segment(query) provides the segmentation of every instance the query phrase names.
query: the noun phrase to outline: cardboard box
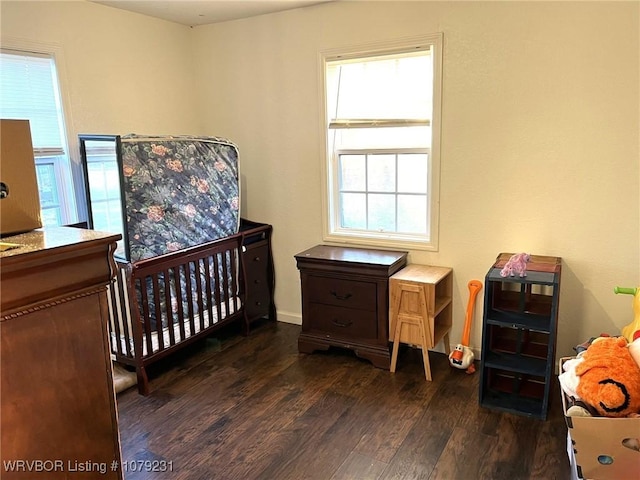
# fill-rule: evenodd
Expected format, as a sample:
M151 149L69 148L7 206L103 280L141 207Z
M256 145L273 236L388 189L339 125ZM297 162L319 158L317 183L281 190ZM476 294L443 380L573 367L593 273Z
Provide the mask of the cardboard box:
M573 450L578 478L593 480L611 480L640 479L640 452L624 445L634 445L628 439L640 439L640 418L579 417L570 417L566 415L570 400L562 393L563 409ZM560 361L560 373L564 371L562 367L564 362L573 357L562 357Z
M570 480L584 480L578 476L575 455L573 448L573 443L570 436L569 431L567 434L567 453L569 460L571 477Z
M1 119L0 124L0 181L2 185L3 196L0 200L0 236L33 230L42 226L40 204L29 120L13 120Z

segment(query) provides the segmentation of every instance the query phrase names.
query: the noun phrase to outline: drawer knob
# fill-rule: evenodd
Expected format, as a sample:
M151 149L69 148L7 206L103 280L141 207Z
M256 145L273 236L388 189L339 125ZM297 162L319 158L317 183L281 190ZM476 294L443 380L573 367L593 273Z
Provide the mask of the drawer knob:
M352 295L351 293L348 293L344 295L340 295L336 292L334 291L330 291L330 294L339 300L345 300L349 299Z
M352 321L342 322L336 319L333 319L332 322L335 325L339 327L344 328L351 326L353 322Z

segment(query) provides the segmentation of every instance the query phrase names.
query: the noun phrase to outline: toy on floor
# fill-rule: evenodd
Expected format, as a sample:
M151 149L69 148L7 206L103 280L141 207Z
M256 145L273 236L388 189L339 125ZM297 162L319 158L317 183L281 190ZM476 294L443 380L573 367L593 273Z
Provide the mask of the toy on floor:
M512 255L504 266L500 273L501 277L508 277L506 276L514 277L516 272L520 278L526 277L526 272L527 264L530 260L530 254L524 253L521 253Z
M475 302L477 295L482 288L482 283L478 280L470 280L468 284L470 294L466 311L465 322L463 333L462 340L449 355L449 359L451 366L461 369L466 369L466 373L471 374L475 372L474 359L474 352L469 348L471 324L473 317Z
M598 415L610 417L620 417L637 416L640 412L640 367L631 356L626 339L622 337L605 337L593 342L582 355L583 361L577 364L575 368L575 373L579 381L576 390L580 399L595 409Z
M640 330L640 287L634 288L615 287L613 291L617 294L629 294L634 296L633 303L634 320L629 324L621 329L622 333L629 343L634 342L633 336L635 331Z

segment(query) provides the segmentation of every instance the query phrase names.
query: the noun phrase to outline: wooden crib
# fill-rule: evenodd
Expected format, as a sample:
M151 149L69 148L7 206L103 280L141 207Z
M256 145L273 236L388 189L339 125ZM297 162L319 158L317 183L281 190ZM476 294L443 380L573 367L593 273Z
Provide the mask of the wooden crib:
M244 311L245 275L241 252L243 235L238 234L182 250L130 263L118 262L119 270L115 282L109 289L110 333L112 355L117 362L135 367L139 392L146 396L149 392L149 382L146 370L147 366L209 334L215 330L236 320L244 320L244 331L248 333L249 325Z

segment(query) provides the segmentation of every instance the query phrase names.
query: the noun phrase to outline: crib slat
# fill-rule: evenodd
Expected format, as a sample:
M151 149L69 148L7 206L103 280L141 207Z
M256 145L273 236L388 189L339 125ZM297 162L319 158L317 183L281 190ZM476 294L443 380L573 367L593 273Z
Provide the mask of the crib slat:
M187 288L186 290L187 294L187 304L189 312L190 336L195 334L195 329L194 308L193 287L191 277L191 262L187 262L185 265L185 273Z
M240 267L238 253L238 249L232 249L228 252L231 258L230 262L231 270L234 272L231 276L231 291L233 302L233 311L235 312L240 308L239 291L237 279L239 267Z
M149 309L149 301L147 291L147 278L146 276L136 280L136 290L141 293L142 321L142 334L147 346L147 355L153 354L153 349L151 335L152 329L151 329Z
M214 271L216 272L215 285L213 295L216 308L216 322L220 322L223 318L221 301L221 295L220 288L221 290L220 281L220 263L219 258L220 254L216 253L211 257L213 261L214 267Z
M212 275L210 266L212 257L208 256L203 259L205 273L204 277L205 281L206 299L206 311L208 318L206 325L207 327L212 325L214 321L212 306L213 301L212 298L212 282L214 282L214 289L215 287L215 281ZM202 317L204 317L204 312L202 312Z
M199 331L202 331L204 328L204 304L203 279L203 274L201 266L202 259L198 259L195 263L195 276L197 288L198 311L199 325Z
M172 269L168 268L163 271L164 287L165 304L164 311L164 316L167 320L168 331L169 337L169 344L174 346L175 342L175 335L173 325L174 324L173 307L172 295L171 278Z
M153 300L154 304L153 304L155 315L155 329L157 334L157 338L159 350L164 350L163 321L163 315L162 315L159 284L159 275L157 273L147 278L151 278L152 284Z
M231 291L229 283L229 266L230 256L229 251L221 253L223 259L222 266L223 270L222 277L222 288L224 303L227 312L231 312L231 301L230 297L231 297L236 293Z
M183 305L183 295L188 295L188 290L182 288L182 282L184 267L183 265L178 265L175 267L176 279L176 288L177 310L179 326L179 341L186 339Z

